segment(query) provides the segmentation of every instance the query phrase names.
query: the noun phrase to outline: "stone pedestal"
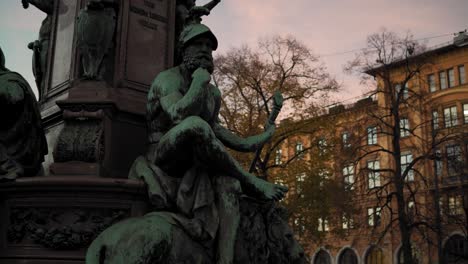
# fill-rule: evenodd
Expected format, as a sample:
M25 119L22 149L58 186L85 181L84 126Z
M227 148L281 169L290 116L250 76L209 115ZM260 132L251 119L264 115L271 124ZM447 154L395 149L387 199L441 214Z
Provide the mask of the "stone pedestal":
M141 215L147 212L147 194L143 182L126 180L129 170L135 158L144 153L146 140L146 124L145 117L147 92L155 76L161 71L172 66L174 47L175 0L105 0L106 24L115 17L115 25L111 44L101 65L103 74L97 79L84 78L83 61L83 49L78 46L77 18L89 0L56 0L45 77L44 97L41 103L41 112L48 142L49 153L44 164L44 176L23 178L11 183L0 183L0 263L43 263L51 264L84 263L85 250L94 237L107 226L126 217Z
M103 74L101 80L88 80L83 77L83 50L78 47L76 34L85 34L77 31L77 17L82 9L86 7L87 0L61 0L56 2L55 29L51 46L47 87L42 105L42 111L50 153L45 165L46 174L61 175L94 175L106 177L126 177L133 160L145 151L146 134L145 113L147 92L155 76L161 71L172 66L174 50L174 16L175 0L106 0L110 5L106 7L105 14L112 13L116 15L115 30L111 46L107 51L101 66Z
M142 154L145 150L146 142L146 129L144 116L146 101L141 98L138 93L126 90L118 90L108 86L103 82L88 81L82 82L69 90L70 99L56 102L63 112L64 127L60 133L53 150L54 163L50 166L50 175L93 175L105 177L111 177L126 178L131 165L137 156Z
M120 179L99 178L80 175L82 176L22 178L13 183L0 184L0 231L2 235L0 242L0 263L43 264L51 264L84 263L84 258L87 246L101 231L115 222L131 216L139 216L147 212L146 191L142 182Z

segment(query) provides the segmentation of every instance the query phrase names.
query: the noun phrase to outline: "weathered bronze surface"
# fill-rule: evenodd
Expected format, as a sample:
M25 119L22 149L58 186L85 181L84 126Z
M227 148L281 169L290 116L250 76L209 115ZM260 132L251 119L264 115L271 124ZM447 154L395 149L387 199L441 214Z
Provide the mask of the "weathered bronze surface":
M285 218L275 218L273 214L260 215L261 222L250 219L255 212L262 212L259 204L267 202L271 211L278 210L272 201L282 199L287 191L286 187L267 182L245 171L229 153L225 147L244 152L255 151L271 138L275 130L275 123L268 122L264 133L246 138L239 137L222 126L218 119L221 96L219 89L210 83L213 66L212 51L216 49L218 44L216 37L207 26L197 23L186 25L179 38L179 44L182 48L182 64L160 73L154 81L148 95L147 112L148 137L149 145L147 153L136 160L130 172L129 178L141 178L146 182L150 199L156 211L143 217L130 219L106 229L92 244L87 253L87 264L110 263L267 263L304 263L303 250L293 239ZM265 241L261 250L275 250L278 254L274 261L264 254L249 251L245 246L252 245L252 231L264 241L270 240L273 233L278 235L276 248ZM239 224L244 224L247 228L239 229ZM240 206L241 197L253 197L244 199Z
M24 175L33 176L37 175L41 169L41 165L47 152L47 146L36 99L28 83L20 74L8 70L5 66L5 57L0 47L0 153L0 181L5 180L13 180Z
M204 16L209 15L212 9L216 7L222 0L213 0L202 6L196 6L195 0L176 0L176 11L175 34L175 41L176 45L179 40L180 35L185 26L195 23L201 23L201 17ZM176 54L175 55L176 63L180 63L182 58L181 52L183 47L177 46L175 50Z

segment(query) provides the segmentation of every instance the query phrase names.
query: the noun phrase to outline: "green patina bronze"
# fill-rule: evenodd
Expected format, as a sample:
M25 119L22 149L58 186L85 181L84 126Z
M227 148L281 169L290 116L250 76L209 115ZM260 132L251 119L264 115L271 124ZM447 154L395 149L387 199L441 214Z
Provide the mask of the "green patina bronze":
M150 200L155 208L155 212L119 223L103 232L92 244L87 253L87 264L120 263L215 263L222 264L245 263L277 263L304 263L303 251L293 239L285 218L275 218L271 212L277 209L273 201L282 199L287 191L286 187L267 182L245 171L229 153L226 148L244 152L254 152L271 138L275 130L274 122L268 122L264 133L246 138L239 137L221 125L218 118L221 102L221 91L210 82L214 66L212 52L217 46L217 39L207 26L195 23L186 26L180 35L179 43L182 48L182 61L180 65L160 73L154 81L148 94L147 113L148 138L149 146L146 155L138 158L132 166L129 177L143 180L147 183ZM245 247L256 248L255 243L265 246L264 250L277 252L276 260L272 262L267 255L248 251ZM278 93L275 107L280 109L281 97ZM258 242L251 238L253 232L258 232ZM240 223L248 228L239 229ZM272 239L276 244L267 242ZM273 233L278 237L273 239Z
M176 10L175 33L175 43L177 44L180 39L180 35L186 26L193 24L200 24L202 15L203 16L209 15L212 9L216 7L222 0L213 0L202 6L196 6L196 0L176 0ZM176 63L180 63L182 59L182 46L177 45L175 51L175 56L174 56ZM216 48L212 49L216 51Z
M5 57L0 47L0 155L0 181L8 180L12 180L22 176L33 176L37 175L41 168L41 164L44 160L44 155L47 154L47 146L41 122L41 118L35 96L26 80L19 74L8 70L5 66Z

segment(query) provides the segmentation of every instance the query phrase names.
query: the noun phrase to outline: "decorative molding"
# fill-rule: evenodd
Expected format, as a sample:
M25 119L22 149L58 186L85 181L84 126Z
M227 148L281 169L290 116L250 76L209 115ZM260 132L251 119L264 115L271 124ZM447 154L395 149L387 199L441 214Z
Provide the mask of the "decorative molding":
M104 131L102 123L102 120L90 119L83 118L83 119L78 118L71 120L67 120L64 128L61 132L53 153L55 163L56 162L80 161L85 162L98 162L102 160L104 156Z
M65 208L31 208L15 207L11 208L10 219L10 224L7 231L7 241L13 244L20 244L27 241L31 241L46 248L61 250L72 250L85 248L105 229L114 223L129 216L129 212L121 209L83 208L75 208L71 209Z

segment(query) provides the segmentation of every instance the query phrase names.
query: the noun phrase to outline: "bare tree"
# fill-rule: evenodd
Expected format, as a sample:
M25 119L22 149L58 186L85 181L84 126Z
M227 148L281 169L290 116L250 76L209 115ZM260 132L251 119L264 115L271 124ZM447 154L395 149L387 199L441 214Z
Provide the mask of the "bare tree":
M232 49L216 57L215 61L216 67L213 79L223 93L221 115L221 121L230 129L243 136L248 136L260 132L272 111L271 106L275 91L280 91L284 96L283 110L280 116L282 120L271 142L265 145L256 162L252 165L253 156L233 153L246 167L250 166L261 177L288 185L291 189L284 205L290 210L293 226L306 242L306 236L302 228L316 226L319 212L325 205L323 197L314 197L320 194L319 173L323 166L318 166L325 157L311 154L317 152L320 132L325 130L329 123L316 117L322 115L322 107L328 103L329 96L339 90L339 86L335 79L329 75L318 57L305 45L293 37L273 36L259 41L257 47L253 48L246 46ZM326 186L332 186L328 180ZM314 221L312 225L307 221Z
M459 140L460 131L428 132L433 129L432 118L427 105L428 92L425 88L427 85L425 77L420 74L433 67L431 54L426 51L424 46L414 40L411 34L401 37L394 33L383 29L382 31L371 35L367 38L367 48L345 67L346 72L361 74L362 82L373 87L369 95L375 97L379 108L375 111L369 111L368 116L364 123L371 125L364 136L362 145L355 149L356 163L362 163L372 157L378 157L387 162L383 164L364 166L360 171L362 175L370 176L369 193L375 195L379 207L385 208L389 216L389 220L383 228L381 238L392 228L398 226L401 238L403 258L399 260L406 264L415 262L411 240L414 230L422 230L422 227L432 230L441 230L440 219L427 219L427 215L420 214L423 205L419 204L418 197L434 182L427 178L424 170L426 162L435 160L439 158L435 151L445 143ZM434 206L438 206L439 201L436 197L433 202ZM441 257L441 248L439 240L439 257ZM410 155L403 151L410 150ZM372 177L379 177L378 182Z
M274 140L267 145L259 155L259 159L252 167L261 176L267 178L272 163L273 153L283 142L294 134L309 133L316 130L306 120L317 114L320 106L324 104L331 93L338 91L340 85L329 75L317 56L313 54L309 48L292 36L285 37L275 36L258 41L258 46L255 50L247 46L231 49L225 54L217 56L215 60L216 68L214 74L214 80L223 92L222 107L220 115L223 123L231 130L241 135L248 136L259 132L272 112L271 105L275 91L279 91L283 94L284 100L283 112L281 118L285 119L290 118L301 122L282 130L276 134ZM244 155L240 159L248 166L253 157ZM305 147L304 152L309 151Z

